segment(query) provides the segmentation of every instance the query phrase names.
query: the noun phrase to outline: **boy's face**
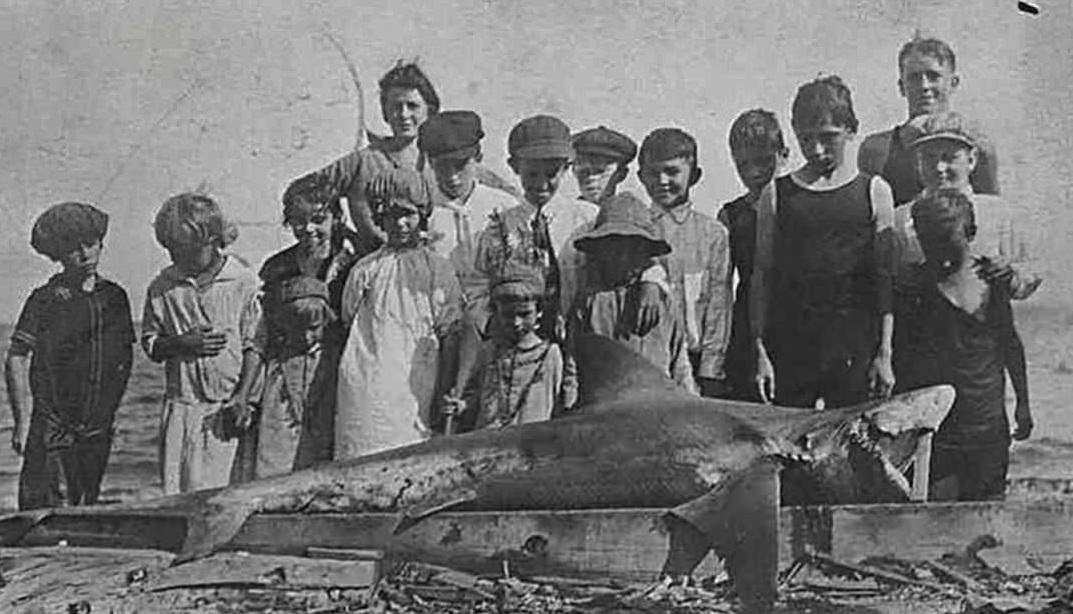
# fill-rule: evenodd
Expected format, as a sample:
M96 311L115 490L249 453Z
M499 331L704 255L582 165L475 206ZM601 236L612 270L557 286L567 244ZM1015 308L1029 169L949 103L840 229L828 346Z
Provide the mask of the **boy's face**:
M827 177L845 163L845 152L846 146L852 139L855 134L846 127L833 124L829 117L820 123L810 126L795 126L794 130L807 166L810 170L820 176Z
M59 261L66 273L82 278L86 278L96 274L100 256L103 248L101 240L95 240L88 243L85 243L61 256Z
M785 157L771 148L763 147L745 147L731 151L740 179L750 193L759 193L771 180L775 175Z
M641 162L638 174L641 182L653 203L663 208L671 208L687 201L692 183L693 163L689 158L681 157L659 160L646 156Z
M324 325L320 322L309 322L299 326L290 326L285 329L285 342L288 347L306 350L312 349L320 344L323 338L324 330Z
M948 109L950 96L958 86L959 78L950 68L934 56L911 52L900 65L899 90L907 100L910 117L944 111Z
M382 95L382 112L383 118L390 127L394 136L401 138L417 138L420 125L429 117L429 108L426 102L418 90L400 87L389 87Z
M510 163L511 167L519 177L522 184L526 199L534 206L541 207L551 200L558 190L563 176L569 163L566 159L554 158L533 159L529 158L511 158Z
M943 139L938 139L920 144L916 149L917 171L919 177L926 189L932 190L944 188L966 189L970 184L970 177L976 163L976 156L973 149L958 141Z
M287 222L295 238L305 253L316 258L325 258L329 254L335 217L326 205L312 203L300 200Z
M644 239L636 237L613 235L599 239L589 251L589 255L596 260L602 271L606 282L612 284L619 284L628 282L636 277L645 269L649 262L649 258Z
M218 250L215 242L173 246L167 250L174 265L187 276L194 277L208 269L216 261Z
M504 331L512 342L517 343L535 331L542 315L537 301L533 299L521 299L501 298L496 301L497 318Z
M578 153L573 167L573 171L577 181L581 197L588 202L597 203L614 193L621 178L616 176L620 164L618 160L612 157L595 154Z
M394 247L406 247L416 245L419 239L420 223L420 214L409 209L393 206L389 206L380 219L387 236L387 243Z
M439 186L444 195L453 200L461 198L470 193L476 181L477 168L479 161L478 157L456 158L441 156L432 158L431 163Z
M961 220L950 220L922 225L917 225L916 232L927 264L944 277L960 269L969 253L969 247L971 240L967 228L967 223Z

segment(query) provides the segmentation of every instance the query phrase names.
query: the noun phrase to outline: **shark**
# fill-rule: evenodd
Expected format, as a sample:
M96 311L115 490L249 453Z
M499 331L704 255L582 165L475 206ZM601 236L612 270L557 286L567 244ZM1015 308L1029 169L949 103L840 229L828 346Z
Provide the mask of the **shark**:
M910 490L903 471L921 435L936 430L954 402L953 387L937 386L845 408L818 410L785 408L697 397L681 388L643 358L612 339L584 335L575 344L582 400L578 411L547 421L438 437L420 443L240 485L114 505L81 508L79 513L171 514L183 517L185 529L177 549L176 564L210 555L232 540L249 517L257 513L396 512L398 534L443 510L565 510L623 508L665 508L669 539L663 573L672 576L689 575L711 550L721 557L746 612L768 612L777 597L778 508L780 504L826 503L831 504L909 501ZM0 519L0 545L12 546L56 510L16 513Z

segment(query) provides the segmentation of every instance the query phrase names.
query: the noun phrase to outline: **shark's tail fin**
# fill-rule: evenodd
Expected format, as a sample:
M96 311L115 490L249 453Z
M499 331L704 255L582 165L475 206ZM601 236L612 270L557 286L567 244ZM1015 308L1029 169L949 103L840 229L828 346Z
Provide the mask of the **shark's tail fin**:
M777 595L778 547L779 468L777 460L765 458L758 461L744 471L698 498L672 509L668 514L668 526L670 530L670 549L663 574L674 575L688 574L697 566L710 548L723 558L728 573L747 613L769 612Z

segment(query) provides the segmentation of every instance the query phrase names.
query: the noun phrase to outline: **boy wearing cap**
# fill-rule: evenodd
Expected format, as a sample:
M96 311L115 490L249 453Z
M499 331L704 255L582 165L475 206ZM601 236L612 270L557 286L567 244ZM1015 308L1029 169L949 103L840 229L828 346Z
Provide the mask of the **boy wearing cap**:
M539 267L508 263L492 283L491 298L499 325L491 337L482 343L473 375L466 384L462 399L447 398L448 412L475 424L475 428L501 428L513 425L548 420L576 402L572 396L577 383L569 380L574 376L565 369L564 357L559 345L539 337L536 333L545 291L545 281ZM469 415L463 415L469 407Z
M644 203L628 192L607 198L594 227L574 241L576 248L587 255L586 287L583 296L573 308L570 320L572 338L577 334L593 333L620 341L647 359L687 390L696 393L684 330L679 318L670 308L670 300L662 302L659 324L644 334L635 333L635 322L638 316L638 294L641 275L652 259L671 253L671 246L659 236L652 223L650 213Z
M70 202L49 207L35 222L30 239L34 249L62 266L62 271L33 291L24 305L14 329L6 361L6 384L14 421L11 445L16 454L23 456L18 496L20 510L96 503L112 442L114 415L124 394L130 373L134 335L128 296L122 287L99 276L97 269L109 216L89 204Z
M1009 205L996 195L975 194L970 177L979 162L980 143L986 141L964 117L954 112L942 112L921 117L916 127L910 131L918 175L924 183L921 198L946 187L960 191L973 203L977 218L976 251L986 257L978 265L979 272L986 278L1006 281L1010 284L1011 298L1021 300L1033 294L1043 279L1036 273L1029 255L1028 241L1011 214ZM924 258L910 219L911 205L895 209L895 228L903 266L922 263Z
M940 39L923 37L918 34L900 49L898 56L899 79L898 88L901 95L906 99L908 115L906 122L886 131L870 135L864 139L858 153L858 165L861 171L882 176L891 186L896 207L909 202L919 193L923 186L922 179L917 175L915 159L911 148L913 124L922 116L949 110L950 100L961 80L956 71L956 57L950 46ZM997 195L999 191L997 175L998 162L996 150L989 143L982 143L977 153L977 166L971 174L971 182L976 192Z
M599 127L585 130L573 136L572 143L575 155L573 171L578 184L580 199L599 206L603 200L615 194L618 186L628 176L628 166L637 155L637 144L626 135L603 126Z
M591 227L599 209L589 202L573 202L558 195L558 189L574 155L568 126L559 119L548 115L538 115L522 120L512 129L508 138L509 164L521 181L525 195L520 204L494 216L482 234L477 253L477 268L490 276L507 261L538 265L544 272L548 290L539 331L543 337L561 341L564 333L562 321L583 286L582 278L584 257L574 248L573 239ZM638 330L645 331L655 325L658 318L662 277L661 267L654 265L646 270L641 292L641 316L638 320Z
M931 460L929 497L938 500L966 500L1001 499L1004 494L1011 436L1005 405L1005 372L1009 373L1017 399L1013 439L1022 440L1029 437L1033 426L1029 404L1024 350L1014 324L1008 284L1000 281L983 279L978 273L973 206L966 194L954 188L942 188L925 194L912 205L912 216L924 257L920 273L924 281L922 308L908 325L911 335L907 348L906 368L898 375L907 389L939 384L953 384L957 394L954 405L936 433Z
M421 235L422 216L428 209L428 195L421 177L413 169L393 169L373 184L379 187L367 195L376 219L387 235L387 243L355 264L344 287L341 318L349 333L340 361L335 429L335 460L342 460L422 441L431 436L433 403L448 386L440 385L456 378L457 336L465 302L451 263L428 248Z
M697 145L692 136L677 128L659 128L647 135L641 145L639 177L653 204L651 215L658 235L671 246L671 252L664 260L669 276L675 310L685 329L690 361L694 366L694 373L705 396L718 396L726 393L724 366L725 352L729 338L732 300L728 234L726 228L713 218L696 210L690 200L690 189L700 180L701 170L697 163Z

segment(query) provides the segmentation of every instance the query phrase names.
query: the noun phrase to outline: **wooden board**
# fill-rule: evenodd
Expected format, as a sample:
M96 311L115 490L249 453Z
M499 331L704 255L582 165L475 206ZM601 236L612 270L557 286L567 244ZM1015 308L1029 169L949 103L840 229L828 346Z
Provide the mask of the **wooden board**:
M253 552L305 556L309 547L384 550L386 567L401 559L412 558L479 572L500 572L504 558L519 572L540 575L565 575L647 580L657 575L666 553L667 540L661 510L655 509L612 510L441 513L396 536L391 533L398 518L392 514L347 514L257 515L249 519L228 548ZM1001 541L1005 560L1021 559L1049 569L1073 555L1073 498L1048 498L1023 501L783 508L780 515L780 564L784 567L810 547L839 559L853 562L878 553L909 559L933 559L949 551L959 551L980 535L992 535ZM55 544L62 536L71 545L135 546L173 550L177 543L175 517L142 518L128 523L129 518L88 516L67 509L34 529L20 545ZM701 572L714 572L718 565L709 558Z

